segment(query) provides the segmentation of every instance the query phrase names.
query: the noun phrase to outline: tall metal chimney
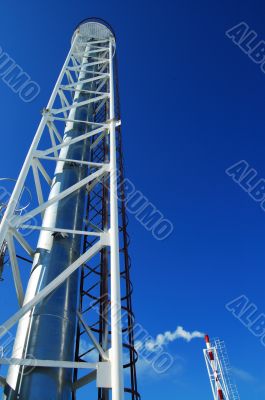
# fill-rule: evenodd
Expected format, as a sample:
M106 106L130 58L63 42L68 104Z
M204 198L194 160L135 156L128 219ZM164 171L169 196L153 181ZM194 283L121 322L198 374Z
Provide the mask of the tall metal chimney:
M7 400L68 400L78 398L78 390L87 384L95 381L98 399L107 400L110 396L114 400L123 400L125 392L133 400L140 399L137 389L135 364L138 356L134 348L133 326L134 319L131 307L130 261L128 251L127 220L125 206L126 197L124 185L116 58L116 45L115 36L110 26L101 20L94 18L83 21L75 31L69 52L42 118L0 226L0 245L7 243L20 309L1 326L0 336L4 336L18 321L18 327L11 358L4 357L0 363L9 365L4 393ZM35 189L36 200L32 208L22 215L15 215L16 205L24 186L29 180ZM16 255L22 252L33 260L25 296L20 275L21 258ZM124 367L130 370L128 388L124 383ZM32 232L30 236L24 237L21 230Z

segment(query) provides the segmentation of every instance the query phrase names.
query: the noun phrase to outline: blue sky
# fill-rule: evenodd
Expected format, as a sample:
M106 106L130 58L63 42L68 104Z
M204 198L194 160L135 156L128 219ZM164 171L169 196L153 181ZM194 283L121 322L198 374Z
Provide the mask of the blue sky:
M265 241L265 214L257 203L224 172L228 167L240 160L246 160L251 167L256 169L260 178L265 178L264 147L265 114L264 109L265 75L255 63L226 37L225 31L243 20L257 33L260 40L265 39L265 9L262 1L241 1L179 0L166 2L161 0L125 2L120 0L93 2L78 0L36 2L30 1L2 3L0 17L0 45L41 87L41 93L33 103L25 104L0 80L1 155L0 160L0 175L16 177L21 166L40 118L40 111L46 104L67 52L73 30L80 20L90 16L98 16L108 21L116 31L118 49L126 175L134 184L174 225L174 233L165 241L157 241L134 218L130 217L131 253L133 263L134 309L138 320L153 337L168 330L174 331L179 324L189 331L198 330L223 338L226 343L242 400L258 400L264 398L265 390L265 348L253 334L226 310L225 304L243 293L255 304L260 314L265 312L264 287ZM179 398L189 400L193 398L210 399L211 393L202 354L203 340L197 339L189 343L179 340L167 345L165 349L177 359L167 374L159 376L141 364L138 379L143 399ZM1 286L1 320L5 320L15 306L11 300L6 301L13 290L12 283L8 279Z

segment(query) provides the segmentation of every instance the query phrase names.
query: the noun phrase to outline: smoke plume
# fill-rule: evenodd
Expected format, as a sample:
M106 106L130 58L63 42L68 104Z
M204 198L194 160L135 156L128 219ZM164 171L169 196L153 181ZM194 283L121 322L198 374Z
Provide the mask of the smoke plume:
M166 331L165 333L158 334L154 340L150 340L145 343L145 346L147 350L151 351L155 351L157 346L162 346L179 339L182 339L188 342L196 338L202 338L204 337L204 333L197 331L190 332L185 330L182 326L178 326L175 331L171 332L170 331Z

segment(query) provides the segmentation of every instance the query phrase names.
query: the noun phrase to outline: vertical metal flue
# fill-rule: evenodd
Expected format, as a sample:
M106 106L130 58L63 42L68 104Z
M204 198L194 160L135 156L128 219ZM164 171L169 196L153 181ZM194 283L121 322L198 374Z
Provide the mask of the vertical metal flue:
M78 398L78 389L95 380L99 400L123 400L125 392L133 400L140 399L137 389L135 366L137 358L133 338L133 316L131 308L131 285L129 275L130 263L128 253L127 219L125 213L125 194L122 180L123 172L115 52L115 38L112 30L105 22L95 19L89 19L82 22L74 33L70 50L56 84L24 164L0 226L0 246L7 242L16 288L21 288L18 293L21 309L0 327L0 338L18 321L18 328L11 359L0 359L0 364L10 364L5 387L5 399L10 400L67 400ZM15 216L16 205L32 168L37 203L23 215ZM19 247L32 259L32 267L25 297L18 272L22 257L17 257ZM91 359L80 351L90 344L98 356ZM124 388L124 368L130 367L130 386ZM98 325L91 323L91 316L95 309L95 305L99 306ZM34 232L29 240L21 235L21 229ZM99 293L96 297L91 291L99 287ZM100 280L93 284L93 274ZM53 173L52 162L56 164ZM91 289L86 288L88 280ZM29 224L33 217L35 222ZM50 146L46 138L50 138ZM129 361L123 360L129 356Z
M79 276L78 271L73 274L52 294L41 302L28 314L20 322L14 349L15 356L23 347L23 352L39 359L74 360L74 349L73 345L75 337L77 300ZM81 241L81 235L48 231L42 231L40 234L25 298L25 302L29 301L42 289L76 260L80 257ZM22 368L11 367L8 378L11 382L16 381L16 392L19 391L19 397L23 399L47 399L47 392L51 399L66 399L71 397L71 370L58 368L49 369L41 368L35 368L31 373L23 374ZM69 141L87 132L87 126L82 122L68 122L64 134L63 143L67 145L62 148L59 154L59 159L67 159L75 161L58 161L51 186L49 200L83 179L87 174L87 165L77 163L76 161L88 161L87 156L89 152L89 139L69 145ZM55 228L64 229L82 230L83 222L85 198L85 189L81 188L69 198L64 199L55 203L46 209L43 220L43 226L51 229ZM69 114L69 119L79 121L90 121L93 114L93 106L88 104L72 109ZM77 86L74 96L74 102L78 104L92 98L85 91L93 90L93 83L81 83ZM89 76L84 72L80 72L79 81L85 80ZM81 65L86 64L88 58L84 57ZM8 400L14 398L11 390ZM88 45L86 51L90 50Z

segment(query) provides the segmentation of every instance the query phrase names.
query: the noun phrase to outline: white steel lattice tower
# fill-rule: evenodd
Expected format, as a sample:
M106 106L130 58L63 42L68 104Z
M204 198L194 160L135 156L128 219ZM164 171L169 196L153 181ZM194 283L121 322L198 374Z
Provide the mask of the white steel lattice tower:
M226 350L225 346L223 341L216 339L212 345L210 341L208 334L205 336L206 348L203 350L211 386L214 400L240 400L236 385L232 381L231 373L231 369Z
M128 253L127 220L125 210L126 199L124 186L116 60L114 34L109 25L96 18L83 21L74 33L70 49L38 128L0 225L0 246L7 244L19 306L19 310L1 325L0 337L4 338L7 333L18 323L12 356L0 358L0 364L9 365L7 377L1 377L0 382L4 387L5 398L9 400L64 400L77 399L80 388L95 388L99 400L123 400L124 396L133 400L140 399L137 389L136 368L137 353L134 348L133 324L134 320L131 305L130 259ZM31 209L20 216L15 212L18 201L25 185L36 190ZM27 257L32 264L25 295L22 282L25 278L21 271L21 262ZM32 232L26 238L21 232ZM129 368L129 374L124 374L124 368Z

